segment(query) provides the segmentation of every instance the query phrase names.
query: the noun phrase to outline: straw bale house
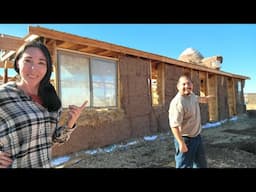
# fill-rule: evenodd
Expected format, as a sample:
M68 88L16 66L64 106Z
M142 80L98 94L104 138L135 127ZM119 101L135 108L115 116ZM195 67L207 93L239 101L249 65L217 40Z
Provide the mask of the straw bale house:
M53 148L53 156L59 156L86 149L96 148L123 141L127 139L169 131L168 118L169 101L177 94L176 85L178 77L183 74L189 75L192 79L194 83L194 91L196 94L207 95L211 94L216 96L216 100L212 100L209 104L200 104L202 117L202 123L223 120L246 112L243 89L245 84L245 80L250 78L244 76L230 73L199 65L193 63L167 57L101 41L53 30L40 27L33 27L29 26L28 33L24 38L19 38L1 35L0 39L1 59L0 67L5 71L1 75L3 83L17 78L9 77L8 71L13 69L13 59L17 48L26 41L37 39L45 43L51 52L54 66L53 72L52 81L62 101L64 109L63 123L65 120L65 108L70 104L80 105L86 99L89 101L88 106L81 116L78 123L78 127L68 142L62 145Z

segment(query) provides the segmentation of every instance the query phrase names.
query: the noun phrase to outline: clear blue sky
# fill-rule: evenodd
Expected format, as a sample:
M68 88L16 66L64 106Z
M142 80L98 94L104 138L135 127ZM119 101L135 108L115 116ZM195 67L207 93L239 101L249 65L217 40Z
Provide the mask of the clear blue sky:
M33 26L39 26L64 32L111 43L136 49L177 59L183 50L190 47L196 49L205 57L219 55L223 56L223 61L221 70L227 72L250 77L250 80L246 80L244 89L245 93L252 92L256 93L256 71L255 67L256 61L256 24L30 24ZM28 34L28 28L29 24L0 24L0 34L7 34L22 37Z

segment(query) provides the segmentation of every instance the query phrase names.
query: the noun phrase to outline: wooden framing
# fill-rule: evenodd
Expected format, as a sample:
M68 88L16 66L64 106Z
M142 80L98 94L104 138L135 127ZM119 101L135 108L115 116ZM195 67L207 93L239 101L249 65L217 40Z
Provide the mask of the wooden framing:
M207 90L207 81L208 83L207 78L207 73L203 72L199 72L200 86L200 96L204 96L208 95Z
M227 82L227 86L228 90L227 89L228 96L228 100L229 116L231 117L235 115L236 114L237 114L235 99L236 97L235 93L234 80L233 78L228 78Z
M1 35L0 38L0 49L9 51L13 51L17 49L19 47L24 43L24 39L23 41L21 38L9 36L10 35Z
M208 95L210 95L214 96L215 99L214 100L210 100L208 104L209 106L209 121L218 121L218 103L217 86L217 78L216 74L211 74L207 73L207 85Z
M163 66L164 64L160 62L161 63L152 62L151 60L151 65L150 69L151 79L150 89L152 100L152 105L158 106L156 105L162 105L164 100L163 91L164 86L163 85L164 79L163 74Z

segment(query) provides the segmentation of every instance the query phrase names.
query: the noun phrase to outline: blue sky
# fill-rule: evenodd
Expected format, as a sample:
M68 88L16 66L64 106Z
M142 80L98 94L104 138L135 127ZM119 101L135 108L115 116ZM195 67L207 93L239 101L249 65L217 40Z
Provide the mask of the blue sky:
M250 77L250 80L246 80L244 89L245 93L252 92L256 93L256 71L255 67L256 59L256 24L31 24L33 26L39 26L60 31L119 45L144 51L165 56L172 58L177 59L182 52L187 48L191 47L197 50L205 57L219 55L223 56L223 62L221 68L222 71ZM28 28L29 24L0 24L0 34L5 34L23 37L28 34Z

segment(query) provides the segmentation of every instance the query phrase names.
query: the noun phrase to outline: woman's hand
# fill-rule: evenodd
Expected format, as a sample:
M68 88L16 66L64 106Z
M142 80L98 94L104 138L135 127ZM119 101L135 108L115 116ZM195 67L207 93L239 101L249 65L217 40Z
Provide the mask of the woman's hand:
M68 114L67 124L68 128L73 128L74 125L80 116L82 111L84 110L88 102L87 99L80 107L75 105L69 105L69 109Z
M12 159L10 158L10 154L2 151L0 151L0 168L8 168L12 163Z

